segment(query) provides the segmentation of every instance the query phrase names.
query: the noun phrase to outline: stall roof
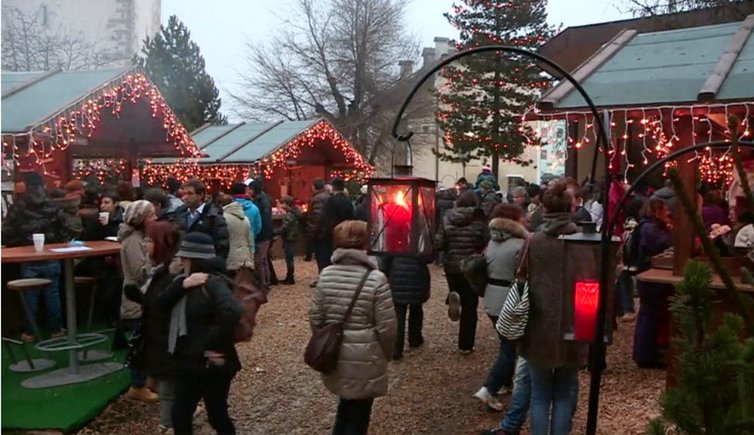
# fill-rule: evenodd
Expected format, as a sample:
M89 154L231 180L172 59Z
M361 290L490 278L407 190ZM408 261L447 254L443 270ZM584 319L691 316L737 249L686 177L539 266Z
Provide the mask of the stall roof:
M252 124L243 123L239 124L211 126L200 130L193 135L195 142L208 157L198 161L202 163L227 163L254 162L263 158L284 146L303 132L323 120L315 119L313 120Z
M20 133L27 132L32 128L45 122L99 89L107 85L127 73L134 68L87 71L19 72L2 72L2 133Z
M573 72L598 107L639 107L707 101L725 102L754 99L754 37L751 32L754 25L754 15L750 15L745 21L733 23L640 34L626 33L618 36ZM562 81L541 98L540 105L543 110L560 111L586 107L584 101L568 82Z

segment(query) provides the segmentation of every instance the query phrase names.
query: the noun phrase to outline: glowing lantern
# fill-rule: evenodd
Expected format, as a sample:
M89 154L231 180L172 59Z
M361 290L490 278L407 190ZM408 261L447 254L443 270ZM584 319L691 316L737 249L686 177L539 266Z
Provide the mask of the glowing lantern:
M435 181L414 177L373 178L368 181L369 221L369 254L384 254L426 257L432 257L433 253L432 243L435 225Z
M612 325L614 313L614 288L617 251L620 239L614 236L610 243L610 263L607 267L609 274L608 278L609 288L601 289L599 282L599 276L601 269L601 235L595 232L593 224L584 226L584 232L558 237L564 242L566 283L570 283L563 295L563 307L562 320L565 332L564 339L572 341L592 342L596 339L597 319L601 291L606 291L605 322L605 341L610 342L612 338Z

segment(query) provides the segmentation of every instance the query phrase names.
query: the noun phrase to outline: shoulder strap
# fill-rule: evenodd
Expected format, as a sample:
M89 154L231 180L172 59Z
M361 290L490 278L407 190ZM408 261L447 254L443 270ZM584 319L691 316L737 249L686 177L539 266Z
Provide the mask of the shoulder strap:
M344 323L348 320L356 302L368 278L372 271L371 267L367 269L362 278L355 292L344 316L343 321Z
M529 249L533 239L534 234L532 232L526 239L522 247L521 251L521 255L516 269L515 276L520 279L526 279L528 275L528 269Z

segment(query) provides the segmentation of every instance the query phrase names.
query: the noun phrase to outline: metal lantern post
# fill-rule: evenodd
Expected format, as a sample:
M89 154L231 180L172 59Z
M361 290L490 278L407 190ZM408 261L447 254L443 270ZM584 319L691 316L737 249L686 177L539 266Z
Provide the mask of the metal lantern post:
M427 179L407 176L390 178L373 178L368 181L369 233L369 253L377 255L383 254L431 258L433 254L433 236L435 229L435 182Z

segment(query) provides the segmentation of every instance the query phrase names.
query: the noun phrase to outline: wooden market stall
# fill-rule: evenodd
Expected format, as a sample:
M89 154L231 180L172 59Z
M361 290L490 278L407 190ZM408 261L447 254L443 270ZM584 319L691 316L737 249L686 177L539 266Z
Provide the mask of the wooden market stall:
M730 140L727 124L728 115L736 115L741 123L739 127L740 140L751 141L754 117L754 14L743 21L657 32L640 33L630 28L625 28L572 72L596 104L608 132L609 144L599 144L594 119L582 98L569 83L562 81L543 95L538 105L539 119L566 119L569 148L567 174L581 181L595 173L597 181L603 179L603 154L598 147L608 146L610 175L617 176L630 183L653 162L684 147L716 141ZM697 201L697 181L727 189L735 177L732 158L728 150L703 149L675 161L686 191ZM673 285L679 282L688 261L695 253L693 226L685 213L675 213L672 257L653 263L655 267L637 276L640 281ZM740 265L752 263L741 257L726 259L727 267L733 275L737 289L746 297L754 298L754 290L740 281ZM716 319L735 309L720 298L720 303L714 305ZM722 287L720 277L716 275L711 287L718 293ZM653 182L662 183L663 171L657 170ZM674 370L669 371L668 381L672 383Z
M249 178L263 177L266 192L277 200L288 194L298 200L306 200L312 196L312 181L317 178L328 179L339 176L347 180L367 178L373 169L352 145L325 119L304 120L258 124L242 122L238 124L205 126L193 132L192 137L206 157L198 159L154 159L144 169L145 180L151 185L161 184L166 177L172 176L182 180L195 177L207 182L213 189L228 188L233 182L242 182Z
M640 33L627 27L595 53L573 72L598 107L608 129L611 171L630 182L651 163L671 152L690 145L727 139L727 115L737 115L741 121L741 140L752 140L751 124L754 120L754 81L751 76L754 66L754 14L744 21L658 32ZM542 96L538 105L540 119L566 119L570 152L567 164L567 174L581 181L590 176L596 160L596 179L602 179L602 152L595 159L598 140L594 120L581 97L568 82L562 81ZM733 162L728 153L709 150L676 162L689 192L696 192L696 175L703 181L726 187L733 178ZM676 275L680 274L692 251L693 237L676 237L673 268ZM676 223L677 234L692 234L688 220L680 212ZM661 182L663 172L658 170L654 181Z
M201 156L191 137L166 103L157 88L138 67L114 70L31 72L2 72L2 118L3 164L6 173L17 175L21 172L34 170L44 174L49 186L58 186L73 178L83 178L91 175L101 179L123 179L137 182L139 177L139 160L154 157L188 157Z

